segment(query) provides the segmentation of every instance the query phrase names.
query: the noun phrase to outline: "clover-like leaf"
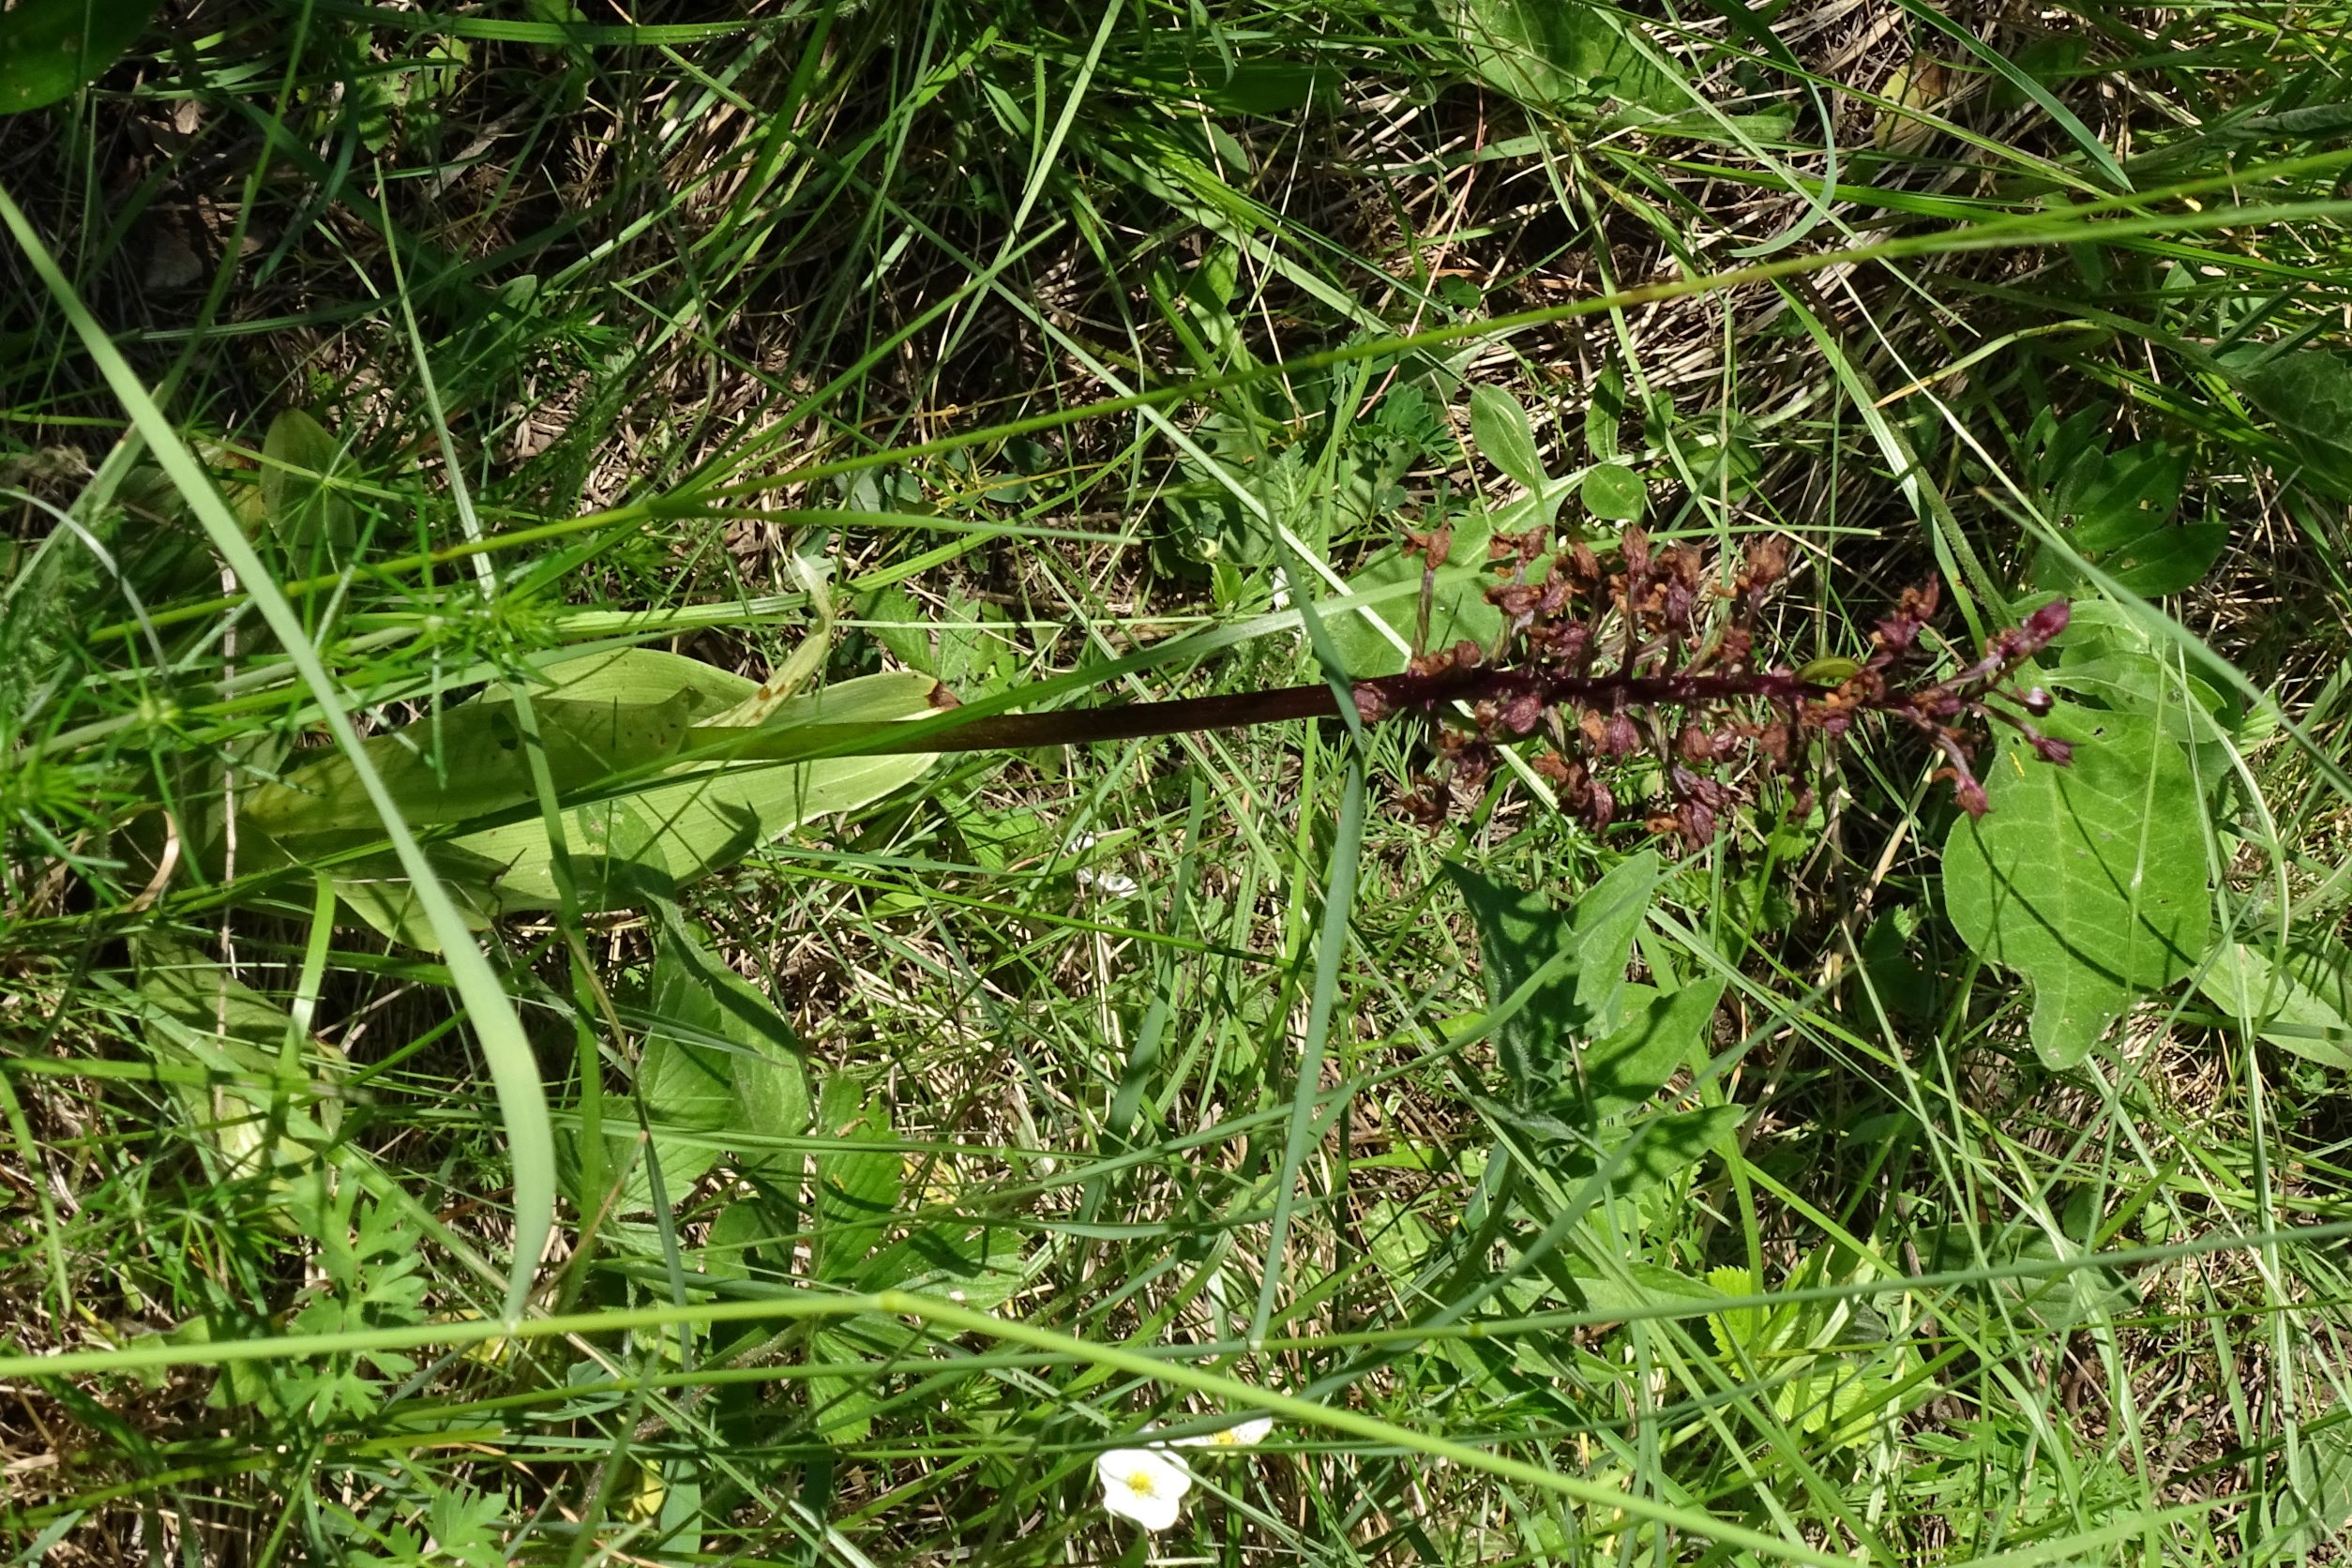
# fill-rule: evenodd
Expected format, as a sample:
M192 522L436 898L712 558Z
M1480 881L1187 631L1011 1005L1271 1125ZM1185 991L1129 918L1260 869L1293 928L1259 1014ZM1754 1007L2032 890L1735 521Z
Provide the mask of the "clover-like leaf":
M2072 766L2039 764L2023 746L2008 746L1988 770L1989 812L1981 819L1956 819L1945 845L1945 896L1950 917L1962 938L1985 959L2022 972L2034 988L2031 1038L2043 1063L2059 1069L2076 1064L2135 996L2168 986L2190 972L2205 952L2209 913L2199 797L2186 757L2152 720L2135 714L2093 712L2064 706L2051 712L2042 727L2074 746Z

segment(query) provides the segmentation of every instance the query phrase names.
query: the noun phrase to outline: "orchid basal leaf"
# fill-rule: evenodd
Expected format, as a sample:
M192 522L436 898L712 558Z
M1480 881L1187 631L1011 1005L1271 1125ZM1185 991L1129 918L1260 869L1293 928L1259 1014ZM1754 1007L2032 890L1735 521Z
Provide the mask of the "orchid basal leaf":
M695 754L697 727L733 711L761 689L756 682L654 650L624 650L557 666L531 705L551 779L565 805L560 814L582 902L593 910L629 906L642 890L671 891L723 868L801 823L860 808L918 777L932 762L929 754L827 757L807 761L695 760L664 765L664 759ZM427 852L469 921L479 926L502 914L557 906L553 845L531 782L527 734L502 689L369 739L365 748L412 826L447 831ZM343 901L367 923L397 941L430 951L438 948L396 860L369 847L381 840L349 760L338 752L250 792L242 805L242 826L292 861L345 853L331 868ZM855 678L775 704L761 729L781 732L804 725L886 724L932 715L945 697L934 680L911 671Z

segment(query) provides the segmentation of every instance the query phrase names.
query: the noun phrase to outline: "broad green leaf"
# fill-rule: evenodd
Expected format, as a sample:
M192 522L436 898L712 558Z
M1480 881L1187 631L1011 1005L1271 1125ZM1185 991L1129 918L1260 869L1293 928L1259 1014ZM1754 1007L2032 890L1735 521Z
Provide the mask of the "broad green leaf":
M1470 420L1473 442L1479 452L1494 467L1532 493L1543 493L1550 485L1526 411L1512 394L1497 386L1481 386L1473 390L1470 400Z
M412 827L447 826L535 805L526 740L511 702L469 702L369 740L363 749ZM702 698L691 690L672 689L664 701L642 704L560 699L536 700L533 709L557 792L579 791L613 775L652 765L680 750ZM339 751L250 792L242 808L245 821L285 845L376 837L380 827L350 759Z
M356 510L334 482L350 475L354 465L336 439L307 413L291 409L274 418L264 439L259 484L268 527L281 547L302 552L323 542L326 558L339 565L348 561L358 541Z
M2200 988L2225 1015L2243 1021L2263 1038L2289 1051L2336 1069L2352 1068L2352 951L2332 941L2322 944L2299 944L2288 950L2283 963L2260 947L2241 942L2224 942L2217 947L2198 978Z
M660 912L652 978L645 1003L647 1022L636 1082L667 1195L673 1204L716 1163L723 1147L743 1147L747 1134L763 1139L803 1135L810 1116L807 1082L792 1033L766 997L727 967L711 948L707 933L666 904ZM652 1206L651 1172L640 1161L623 1190L622 1213L639 1213ZM606 1163L610 1169L627 1168L634 1156L634 1130L613 1133ZM607 1127L636 1128L637 1105L614 1095L604 1110ZM797 1171L799 1157L767 1151L740 1158L746 1169L778 1164Z
M1789 148L1798 118L1788 111L1726 114L1692 106L1671 111L1647 105L1626 105L1609 113L1595 128L1606 133L1636 128L1651 135L1743 146L1752 143L1767 147Z
M2063 1335L2107 1314L2126 1312L2139 1301L2139 1289L2118 1270L2100 1264L2075 1242L2056 1243L2045 1230L2011 1231L1988 1238L1952 1227L1935 1232L1922 1248L1922 1270L1932 1273L1961 1273L1986 1264L1998 1267L2027 1263L2053 1263L2081 1259L2075 1266L1987 1281L1980 1288L1998 1299L1998 1308L1989 1302L1982 1309L1987 1319L1998 1320L1998 1310L2023 1314L2046 1334ZM1956 1304L1972 1293L1954 1292L1949 1299Z
M2057 426L2043 419L2035 429L2048 450L2038 466L2050 491L2050 505L2072 548L2132 592L2152 597L2180 592L2203 578L2228 542L2229 528L2222 522L2182 524L2176 520L2192 454L2187 448L2151 440L2109 452L2098 409ZM2073 565L2058 549L2046 547L2037 553L2029 571L2043 588L2067 588L2080 579Z
M2055 688L2085 697L2100 706L2139 713L2157 721L2167 737L2190 748L2211 744L2240 722L2224 695L2194 671L2179 669L2153 643L2146 630L2118 606L2098 598L2076 601L2069 626L2057 642L2058 666L2043 671L2042 681ZM2216 780L2228 772L2227 759L2216 751L2199 770Z
M815 1160L817 1232L814 1244L814 1268L818 1279L846 1285L859 1282L868 1255L882 1240L898 1212L902 1195L903 1155L888 1144L892 1133L887 1107L880 1096L868 1098L852 1079L837 1075L824 1082L817 1114L817 1134L825 1145Z
M1627 986L1626 1025L1580 1053L1587 1113L1596 1122L1606 1122L1642 1108L1707 1045L1706 1034L1725 988L1724 979L1696 982L1662 995L1648 987Z
M1452 549L1434 580L1426 652L1468 640L1483 647L1491 646L1502 627L1501 614L1484 596L1495 580L1487 569L1487 547L1492 526L1485 519L1463 519L1455 529ZM1417 588L1423 575L1423 560L1392 547L1358 572L1347 583L1349 594L1363 594L1398 584L1412 584L1414 590L1380 602L1371 611L1410 645L1418 631L1419 605ZM1404 670L1409 656L1354 612L1326 615L1325 626L1339 658L1357 680L1393 674Z
M1602 367L1591 386L1585 419L1585 433L1589 457L1594 464L1615 460L1620 455L1621 426L1625 405L1624 375L1621 365L1613 358Z
M1631 1149L1616 1161L1610 1179L1610 1190L1621 1196L1634 1196L1666 1185L1723 1146L1746 1117L1745 1108L1728 1104L1690 1110L1656 1114L1640 1119L1627 1133L1612 1135L1606 1149L1598 1155L1587 1150L1574 1150L1555 1159L1552 1168L1562 1182L1578 1183L1599 1171L1626 1143Z
M724 867L802 822L859 808L921 776L933 760L926 754L838 757L806 762L684 762L561 813L584 899L596 910L635 905L645 892L667 893ZM430 718L368 743L401 772L395 794L426 822L454 825L492 814L512 819L431 843L427 852L469 922L478 927L504 913L554 908L558 904L550 837L530 792L520 733L509 703L485 701L439 715L460 744L435 751ZM565 686L565 696L534 701L560 792L594 785L613 772L644 767L694 742L688 712L705 712L707 680L657 704L626 704L594 695L615 686L636 689L638 668L607 665L607 675ZM357 810L347 765L330 758L254 796L248 818L287 855L373 837L351 823ZM779 703L763 729L782 731L802 724L878 724L928 716L940 687L927 676L896 671L845 682ZM434 950L405 879L389 855L345 862L337 871L339 895L368 923L399 942Z
M542 696L573 701L637 705L659 704L674 699L681 691L692 691L700 700L696 712L714 717L757 695L761 683L694 658L647 647L585 649L544 661L537 670L545 684L533 689L535 701ZM512 702L511 693L503 686L493 686L479 699L485 706Z
M145 936L131 943L148 1050L162 1063L200 1066L216 1078L206 1084L173 1081L172 1089L193 1126L203 1132L222 1157L225 1176L232 1179L271 1172L278 1191L291 1201L305 1195L284 1184L293 1179L319 1173L320 1155L333 1143L341 1116L332 1085L347 1072L342 1053L314 1038L306 1041L297 1067L316 1078L292 1078L286 1071L284 1052L293 1023L284 1007L232 976L210 956L194 947Z
M1575 1081L1573 1045L1616 1027L1631 949L1660 876L1656 853L1646 850L1619 863L1564 914L1540 893L1508 888L1461 866L1448 866L1449 874L1462 891L1479 935L1498 1059L1524 1103L1543 1103Z
M1579 494L1586 510L1596 519L1630 523L1640 519L1645 509L1647 490L1641 478L1630 466L1611 460L1588 469L1581 481Z
M636 1083L654 1153L658 1159L665 1195L673 1205L717 1161L717 1138L731 1127L734 1107L729 1050L663 1029L645 1037L638 1064ZM681 998L664 981L657 965L656 1004L658 1013L680 1007ZM651 1171L641 1164L628 1194L644 1201L629 1208L651 1205ZM624 1148L610 1157L615 1167L627 1156Z
M1559 110L1582 102L1612 98L1669 113L1690 107L1690 100L1620 32L1638 24L1611 17L1581 0L1457 0L1454 21L1473 69L1488 85L1534 108Z
M742 1279L750 1277L752 1256L776 1240L776 1234L758 1202L738 1199L722 1207L696 1252L701 1273L716 1278Z
M1392 1285L1403 1291L1410 1288L1439 1244L1438 1236L1411 1208L1392 1199L1376 1199L1358 1223L1371 1259Z
M2134 996L2164 988L2190 973L2204 952L2209 915L2203 836L2196 825L2202 808L2185 755L2146 716L2061 706L2042 722L2045 731L2073 744L2073 762L2062 769L2034 760L2023 746L2008 746L1987 760L1989 811L1983 819L1956 818L1944 844L1945 893L1949 914L1963 940L1984 959L2021 972L2034 988L2031 1038L2043 1062L2059 1069L2078 1063Z
M805 1379L811 1420L817 1431L835 1443L860 1443L871 1435L874 1414L881 1403L872 1391L875 1380L869 1376L823 1375ZM876 1352L853 1329L827 1326L810 1336L808 1358L812 1364L826 1364L873 1360Z
M1627 1263L1622 1278L1600 1275L1581 1261L1571 1269L1571 1277L1584 1298L1584 1305L1593 1311L1627 1313L1658 1306L1705 1300L1722 1293L1715 1286L1658 1265L1637 1262Z
M2274 421L2306 465L2301 477L2314 488L2340 498L2352 495L2352 357L2337 351L2305 348L2276 357L2242 374L2242 386L2252 403Z
M1919 906L1905 905L1884 911L1874 920L1860 945L1860 959L1877 1004L1901 1019L1915 1020L1932 1016L1937 1004L1938 991L1936 976L1921 966L1914 956L1922 916Z
M2262 1562L2317 1560L2316 1551L2352 1530L2352 1420L2346 1420L2344 1408L2340 1403L2329 1421L2305 1425L2296 1458L2291 1499L2283 1499L2275 1515L2282 1520L2279 1530L2248 1555L2248 1560Z
M859 1272L859 1286L867 1289L904 1289L944 1297L964 1304L989 1309L1008 1299L1024 1283L1023 1257L1017 1235L1010 1230L943 1224L921 1225L871 1258Z
M780 1167L797 1171L801 1156L762 1146L763 1140L796 1138L807 1133L812 1112L802 1043L769 997L721 961L703 928L665 907L664 935L656 956L656 1011L695 1030L702 1039L724 1047L732 1104L723 1124L727 1132L761 1141L736 1141L738 1165L748 1171Z
M799 1057L777 1052L771 1047L747 1047L734 1056L731 1078L736 1104L736 1127L746 1133L770 1138L796 1137L806 1132L812 1113L806 1069ZM797 1164L799 1156L747 1143L738 1149L737 1161L746 1171Z
M158 7L156 0L18 0L0 16L0 114L35 110L63 99L104 71L135 42Z

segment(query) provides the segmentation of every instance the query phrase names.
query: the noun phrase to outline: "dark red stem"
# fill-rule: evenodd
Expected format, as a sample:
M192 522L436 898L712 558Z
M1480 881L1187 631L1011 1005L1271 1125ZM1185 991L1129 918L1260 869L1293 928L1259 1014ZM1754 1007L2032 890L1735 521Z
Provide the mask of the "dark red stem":
M1319 683L1242 693L1042 713L989 716L900 741L864 726L810 725L792 732L811 752L827 750L828 731L838 731L845 751L940 753L1021 749L1205 731L1339 716L1332 686ZM1824 691L1785 670L1713 675L1687 674L1568 676L1537 669L1454 667L1432 674L1402 674L1357 682L1353 695L1360 716L1371 722L1408 712L1434 712L1447 702L1505 701L1533 692L1548 706L1574 701L1603 708L1709 702L1743 697L1794 701Z

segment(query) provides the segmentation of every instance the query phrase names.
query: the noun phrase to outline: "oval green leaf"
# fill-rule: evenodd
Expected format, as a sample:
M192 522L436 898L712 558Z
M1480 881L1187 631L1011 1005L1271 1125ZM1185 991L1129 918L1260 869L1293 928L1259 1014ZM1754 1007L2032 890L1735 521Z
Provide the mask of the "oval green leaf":
M21 0L0 16L0 113L23 113L60 101L104 71L137 40L158 8L156 0Z
M2199 793L2185 756L2148 717L2060 706L2041 726L2074 746L2072 765L2060 768L2039 761L2022 746L2008 746L1988 761L1989 812L1982 819L1957 818L1944 844L1945 895L1951 920L1965 942L1986 960L2022 972L2034 988L2031 1039L2043 1063L2061 1069L2079 1063L2113 1020L2139 995L2161 988L2191 973L2206 950L2209 912Z

